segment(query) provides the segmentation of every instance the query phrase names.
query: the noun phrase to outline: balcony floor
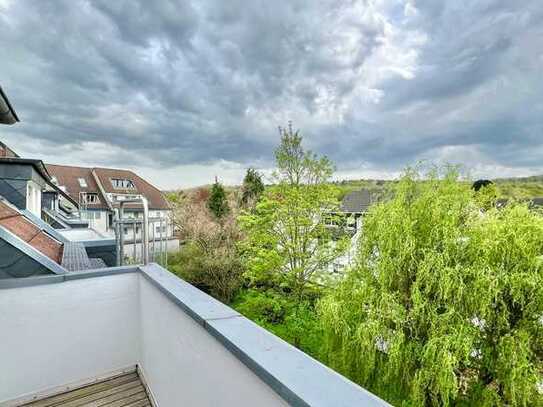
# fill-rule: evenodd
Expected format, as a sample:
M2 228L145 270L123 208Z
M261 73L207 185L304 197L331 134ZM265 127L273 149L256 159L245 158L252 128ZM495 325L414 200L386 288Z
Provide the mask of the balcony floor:
M133 407L152 406L145 389L137 373L133 372L111 378L69 391L25 404L23 406L42 407L48 407L57 406L68 407L91 406L96 407L100 406L115 407L129 406Z

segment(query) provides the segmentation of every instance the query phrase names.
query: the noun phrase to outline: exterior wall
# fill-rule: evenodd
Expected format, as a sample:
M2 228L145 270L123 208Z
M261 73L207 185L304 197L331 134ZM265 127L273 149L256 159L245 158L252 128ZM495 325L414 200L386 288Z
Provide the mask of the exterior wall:
M26 202L27 184L28 180L32 179L32 167L28 165L0 164L0 194L11 203L20 209L26 209Z
M97 278L68 281L64 283L41 285L0 290L0 331L2 335L2 345L0 349L0 402L44 390L100 375L136 364L139 352L139 329L138 274L131 273Z
M159 253L163 251L165 245L167 253L174 253L178 251L180 247L180 243L179 240L174 238L162 242L162 248L160 242L156 241L154 245L152 241L150 241L149 247L151 259L153 258L153 253L156 252L158 257ZM133 243L128 243L124 245L124 255L130 258L135 259L142 259L142 248L141 242L137 241L135 251Z
M20 209L28 209L32 206L32 212L39 216L41 211L41 190L45 187L45 182L39 173L29 164L0 164L0 194L11 203ZM33 192L30 196L29 193L30 188L38 190L37 194ZM31 197L29 202L29 196Z
M149 219L164 219L162 224L158 221L151 224L149 231L149 236L152 241L154 235L158 240L161 236L170 239L173 235L173 224L171 220L172 212L171 210L149 210ZM125 210L124 216L133 219L143 219L143 212L130 210ZM124 226L125 240L133 240L133 226L129 225ZM136 225L136 240L141 241L142 232L141 225Z
M101 210L88 209L87 211L82 211L82 219L88 222L88 227L93 229L102 234L106 235L108 232L108 215L109 211Z
M140 307L142 332L141 343L141 359L145 377L158 405L162 407L193 406L284 406L288 405L278 395L247 368L200 325L191 318L142 276L140 276Z

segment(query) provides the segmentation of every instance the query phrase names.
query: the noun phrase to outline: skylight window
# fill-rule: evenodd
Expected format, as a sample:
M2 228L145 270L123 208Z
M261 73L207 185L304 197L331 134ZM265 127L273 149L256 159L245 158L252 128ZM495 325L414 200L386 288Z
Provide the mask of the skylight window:
M79 185L83 188L86 188L88 186L86 181L85 178L78 178Z
M113 187L116 189L135 189L135 186L132 180L126 179L111 178L111 182Z

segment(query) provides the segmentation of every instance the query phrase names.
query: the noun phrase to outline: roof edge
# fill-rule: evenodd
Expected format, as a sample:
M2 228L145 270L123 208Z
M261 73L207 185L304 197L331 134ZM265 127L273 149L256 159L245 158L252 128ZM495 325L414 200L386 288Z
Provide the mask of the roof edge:
M0 108L2 108L0 111L0 123L9 124L13 124L20 121L13 107L10 103L8 98L0 85Z

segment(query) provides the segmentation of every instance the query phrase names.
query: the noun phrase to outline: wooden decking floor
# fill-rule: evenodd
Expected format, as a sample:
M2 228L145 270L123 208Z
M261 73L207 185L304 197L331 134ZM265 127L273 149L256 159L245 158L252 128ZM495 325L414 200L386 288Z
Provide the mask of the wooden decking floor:
M137 373L134 372L108 379L46 398L38 400L25 404L23 406L42 407L73 407L88 406L97 407L101 406L108 407L135 407L152 406L145 389Z

